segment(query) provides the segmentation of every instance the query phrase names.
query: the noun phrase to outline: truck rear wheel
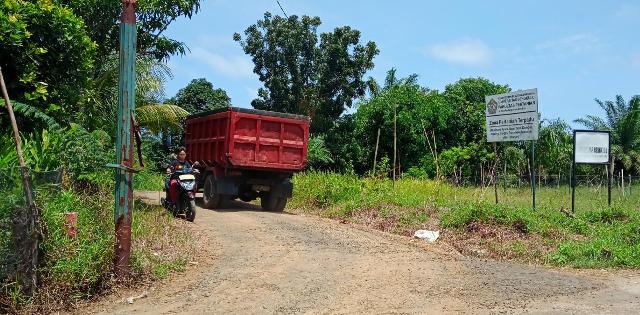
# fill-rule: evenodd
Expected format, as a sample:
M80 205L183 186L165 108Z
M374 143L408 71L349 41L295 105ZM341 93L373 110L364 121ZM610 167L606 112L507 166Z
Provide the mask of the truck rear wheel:
M221 195L216 192L214 176L209 175L205 180L203 191L203 204L204 208L210 209L214 209L220 206L222 198Z
M287 197L276 197L269 194L262 197L261 198L261 205L263 209L263 210L270 211L279 212L283 211L286 206L287 201Z

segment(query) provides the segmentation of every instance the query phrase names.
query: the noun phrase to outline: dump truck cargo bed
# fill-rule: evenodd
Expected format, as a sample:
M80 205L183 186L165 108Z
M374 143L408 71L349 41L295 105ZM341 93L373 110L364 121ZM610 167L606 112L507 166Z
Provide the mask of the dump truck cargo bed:
M305 167L307 159L307 145L309 134L309 117L303 116L240 108L231 107L190 116L186 119L185 140L190 161L198 161L209 166L238 169L248 169L292 172L301 170Z

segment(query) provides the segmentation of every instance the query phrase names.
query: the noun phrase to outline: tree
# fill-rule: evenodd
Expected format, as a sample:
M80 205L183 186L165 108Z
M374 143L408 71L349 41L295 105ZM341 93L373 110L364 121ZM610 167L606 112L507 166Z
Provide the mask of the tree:
M87 34L82 19L73 14L71 10L44 0L32 1L8 0L0 3L0 62L10 98L29 104L59 122L66 124L73 120L79 110L79 101L83 92L89 85L96 47Z
M630 171L634 169L636 173L640 173L640 95L635 95L627 104L621 95L617 95L615 102L611 101L602 101L596 98L595 100L605 113L605 118L589 115L584 118L576 119L575 122L581 124L590 129L597 130L610 130L612 146L611 151L616 163L615 168L623 168Z
M536 140L536 152L537 154L536 161L538 165L543 167L543 173L554 175L563 173L566 175L570 169L572 161L573 143L570 128L564 121L557 119L555 120L544 120L540 129L538 142Z
M179 90L175 97L174 97L168 102L181 107L191 114L230 106L230 99L225 91L220 88L214 89L213 84L203 78L198 79L194 79L185 87Z
M175 54L184 54L187 50L186 44L163 35L171 23L180 17L190 18L200 10L200 0L138 0L136 11L138 25L137 44L137 50L140 55L158 60L165 60ZM85 21L88 34L98 45L96 65L100 68L103 63L108 61L108 57L118 52L119 48L119 21L122 9L122 1L86 0L56 0L61 4L69 8Z
M448 138L454 141L446 144L463 146L469 143L474 142L480 143L485 141L485 96L509 92L510 88L506 85L499 85L481 77L479 78L469 78L461 79L454 84L450 84L445 87L444 95L448 103L455 107L455 115L450 116L448 124L450 133Z
M259 98L252 101L253 108L308 115L313 118L312 131L325 133L346 108L351 107L355 98L363 96L367 88L367 81L363 79L364 74L374 66L373 59L379 52L374 42L360 43L360 32L347 26L335 28L332 32L323 33L318 36L317 28L321 25L320 17L299 16L293 15L285 18L266 12L263 19L245 29L244 38L238 33L234 34L234 40L238 41L246 54L250 55L255 65L254 71L265 86L258 91Z
M355 115L356 128L354 133L354 137L362 148L359 163L355 166L360 173L370 170L373 162L378 128L381 132L378 154L379 161L383 156L393 157L393 134L394 106L397 114L398 155L400 163L405 170L413 166L428 169L435 175L434 159L435 147L431 147L434 136L437 142L442 142L447 128L446 123L453 113L453 109L437 91L429 91L417 84L417 75L412 75L406 78L397 79L395 69L391 69L387 74L385 86L378 94L358 104L358 109ZM428 155L432 160L425 159Z
M155 133L160 132L163 126L167 129L181 129L181 122L188 113L180 107L163 103L165 97L164 88L166 81L173 75L167 65L152 58L138 57L136 61L136 120L139 125L146 128ZM83 126L90 130L102 129L111 135L115 135L116 125L117 108L119 60L117 56L112 55L103 65L99 76L92 82L91 87L85 91L77 121Z
M308 158L307 167L312 170L327 166L334 162L329 151L326 146L324 138L320 136L309 137L308 146Z
M180 107L169 104L146 104L135 108L135 115L137 124L152 133L158 134L164 131L182 131L183 127L183 122L189 113Z

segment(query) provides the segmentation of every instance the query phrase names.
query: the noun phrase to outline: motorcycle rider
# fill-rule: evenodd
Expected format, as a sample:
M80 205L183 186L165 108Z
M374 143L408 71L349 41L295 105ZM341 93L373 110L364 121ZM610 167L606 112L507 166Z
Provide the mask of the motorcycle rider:
M171 174L177 171L179 171L192 168L192 164L186 160L187 153L185 147L179 147L176 152L176 159L171 162L170 166L166 169L166 173L168 176L165 185L166 193L167 191L166 198L167 202L174 204L177 199L177 187L178 183L177 179L171 179Z

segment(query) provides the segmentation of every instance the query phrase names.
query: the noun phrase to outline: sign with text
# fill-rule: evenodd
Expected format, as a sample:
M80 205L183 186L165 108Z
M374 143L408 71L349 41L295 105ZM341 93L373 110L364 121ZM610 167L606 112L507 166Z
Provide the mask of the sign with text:
M575 163L588 164L609 164L610 160L610 133L606 131L598 131L576 130L574 133L574 157Z
M487 141L492 142L518 141L527 140L538 140L539 117L538 112L538 100L537 89L531 89L529 90L519 91L485 97L486 107Z

